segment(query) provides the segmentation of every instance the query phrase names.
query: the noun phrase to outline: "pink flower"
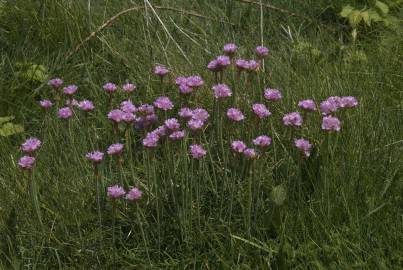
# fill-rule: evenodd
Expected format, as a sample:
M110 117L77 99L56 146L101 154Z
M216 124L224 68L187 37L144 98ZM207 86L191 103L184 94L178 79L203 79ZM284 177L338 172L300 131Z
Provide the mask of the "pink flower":
M356 98L352 96L343 96L345 97L341 97L340 106L343 108L352 108L358 106L358 102Z
M73 95L78 89L79 88L75 85L70 85L63 88L63 93L67 95Z
M138 200L142 197L143 193L140 189L136 188L131 188L133 189L130 189L126 195L126 199L130 201L133 201L134 202Z
M208 64L207 68L212 71L214 72L221 71L229 65L231 64L231 60L229 57L225 55L222 55L217 57Z
M260 46L256 47L255 51L256 55L260 58L263 58L268 55L269 51L269 49L263 46Z
M106 91L108 93L112 93L116 91L117 90L117 86L113 83L109 82L104 85L103 86L104 91Z
M299 127L303 124L303 120L302 117L299 112L292 112L283 116L283 124L286 126L290 126Z
M54 78L48 81L48 85L55 89L57 89L61 87L63 83L64 83L62 79L58 78Z
M241 111L235 108L231 108L227 110L227 114L228 118L234 121L238 122L244 120L245 117L244 116Z
M172 140L179 140L185 137L185 131L183 130L179 131L175 131L169 135L169 138Z
M114 185L107 188L107 196L112 199L116 199L124 196L126 193L122 187L118 185Z
M176 130L180 128L180 124L178 120L175 118L172 118L168 119L164 122L166 127L171 130Z
M166 135L167 135L168 131L169 131L167 127L164 125L162 125L160 126L151 132L152 133L160 137L162 137Z
M299 101L298 106L303 109L307 111L315 111L316 109L316 105L314 101L310 99L306 100Z
M336 112L338 108L337 104L328 100L327 100L320 102L320 110L321 110L323 115L327 115L333 112Z
M28 139L21 145L21 150L26 153L32 153L38 150L40 147L42 143L41 142L38 138L32 137Z
M154 67L153 72L155 74L161 77L163 77L169 73L169 69L164 66L160 65L158 65Z
M181 76L180 76L176 78L175 81L175 82L178 86L184 84L186 85L187 83L187 77Z
M122 89L123 91L128 93L133 92L137 88L135 84L129 83L125 84L122 87Z
M64 107L58 110L58 117L61 119L66 119L64 120L71 118L73 114L72 110L68 107Z
M24 156L20 158L18 162L19 167L24 170L31 170L33 167L35 163L36 159L34 157L28 156Z
M216 84L218 85L214 85L212 88L214 91L214 95L216 99L221 99L226 97L230 97L232 94L231 89L225 84Z
M187 126L192 130L195 131L200 129L204 126L204 122L202 120L196 119L191 119L187 122Z
M150 132L152 133L148 133L145 138L144 138L142 142L144 146L148 148L152 148L157 147L158 142L160 138L157 134Z
M111 111L110 111L107 116L109 117L107 118L114 122L118 123L122 121L123 116L124 112L119 109L115 109Z
M272 141L273 140L269 137L265 135L262 135L258 137L253 140L253 144L260 147L266 147L271 145Z
M255 71L259 69L260 65L260 63L254 60L249 60L248 62L247 60L246 70L249 72Z
M204 81L203 80L200 76L194 75L187 77L186 82L186 83L189 87L196 88L200 87L204 85Z
M70 107L74 106L78 106L79 104L79 103L76 99L72 98L74 99L68 99L65 101L65 105Z
M178 114L181 117L187 119L192 117L193 115L193 111L190 109L186 107L183 108L182 107Z
M124 121L126 123L132 123L136 120L136 116L133 113L123 112L122 117L122 121Z
M201 108L197 108L192 111L192 118L196 120L200 120L204 122L205 121L209 118L209 114L205 109Z
M340 131L341 127L341 123L339 119L337 117L329 116L324 116L322 120L322 126L321 126L323 130L334 131Z
M194 144L190 146L190 153L194 159L200 159L204 157L207 153L207 151L200 145Z
M186 84L181 84L179 87L179 92L182 94L189 94L193 92L193 88L189 86Z
M154 112L154 106L147 104L143 104L139 107L138 108L138 112L148 114L154 114L155 110Z
M110 155L120 155L123 151L124 145L119 143L115 143L117 144L113 144L108 147L107 152Z
M264 104L263 104L255 103L257 104L253 104L252 109L255 114L261 119L265 118L271 115L271 113Z
M39 102L41 107L45 109L48 109L52 107L53 103L49 100L45 99L46 100L42 100Z
M86 154L86 156L87 160L88 160L94 163L94 164L98 164L98 163L102 162L104 154L103 152L97 151L92 151L94 152L90 152Z
M223 50L225 55L227 55L231 57L232 56L235 54L238 48L236 44L232 43L230 43L225 45L224 44Z
M282 95L280 91L276 89L272 89L268 88L264 90L264 98L270 101L277 101L281 99L282 99Z
M126 113L133 113L137 112L137 109L130 100L126 100L126 101L121 102L120 107L121 110Z
M247 69L248 67L249 62L247 60L243 59L238 59L235 64L239 71L243 71Z
M247 148L246 144L242 141L238 140L231 142L231 146L233 150L234 151L238 153L243 153L243 151Z
M251 148L248 148L244 150L243 153L245 156L251 159L254 159L258 157L258 155L255 149Z
M87 100L82 100L84 101L79 102L78 106L81 110L86 111L86 112L91 111L95 109L95 107L91 101Z
M302 138L298 139L295 139L294 142L296 147L303 153L305 157L309 157L310 156L310 152L312 148L312 144L307 140Z
M159 108L160 109L165 111L170 110L175 106L173 104L168 97L162 96L158 98L157 98L155 102L154 103L155 107Z

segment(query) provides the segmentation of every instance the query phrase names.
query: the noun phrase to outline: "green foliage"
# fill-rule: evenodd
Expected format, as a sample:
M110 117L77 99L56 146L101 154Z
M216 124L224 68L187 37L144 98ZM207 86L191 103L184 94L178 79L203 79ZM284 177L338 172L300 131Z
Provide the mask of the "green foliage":
M396 30L400 25L398 18L391 14L390 9L399 7L401 3L400 1L383 1L375 0L373 7L365 7L361 9L356 8L349 5L344 6L339 14L342 17L347 19L352 29L352 36L354 41L356 40L359 30L361 26L371 27L373 25L377 23L381 23L388 28Z
M17 70L16 75L21 79L28 81L40 83L44 82L48 77L48 73L46 68L45 66L32 63L23 63L19 62L15 65Z
M24 130L23 126L18 124L11 123L11 121L15 118L12 116L8 116L10 117L0 117L0 136L2 137L6 137L23 132Z

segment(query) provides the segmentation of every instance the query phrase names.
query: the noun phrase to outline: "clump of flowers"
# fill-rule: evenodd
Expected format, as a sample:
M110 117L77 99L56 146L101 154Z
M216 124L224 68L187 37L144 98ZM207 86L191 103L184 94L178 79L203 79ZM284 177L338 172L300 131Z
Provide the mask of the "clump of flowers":
M122 186L116 185L115 185L107 188L107 196L112 199L115 199L123 197L126 193Z
M277 101L282 99L282 95L280 91L276 89L272 89L268 88L264 90L264 98L270 101Z
M21 147L20 148L22 152L29 154L33 154L35 152L40 148L42 143L38 138L32 137L28 139L21 145Z
M52 101L45 99L46 100L42 100L39 102L41 107L46 110L51 108L53 105Z
M61 119L66 120L72 117L73 113L73 112L70 107L65 107L58 110L58 117Z
M168 97L162 96L158 98L157 98L155 102L154 101L154 106L161 110L166 111L171 110L174 106L170 99Z
M252 109L256 116L261 119L265 118L271 115L271 113L268 108L267 108L265 104L255 103L254 105L253 103Z
M203 146L196 144L194 144L190 146L190 153L194 159L200 159L204 157L207 153L207 152L203 147Z
M143 192L139 189L135 187L133 188L131 188L127 193L125 197L128 201L135 202L139 200L143 196Z
M104 155L104 153L99 151L93 151L86 154L87 161L88 160L94 164L98 164L102 162Z
M221 99L232 96L232 92L228 85L224 84L216 84L218 85L214 85L212 88L214 91L214 95L216 99Z
M294 142L295 145L301 152L305 157L309 157L311 153L312 145L309 141L303 138L299 138L301 139L295 139Z
M299 107L304 110L309 111L315 111L316 109L316 105L314 101L310 99L305 100L299 101L298 106Z
M285 126L289 126L298 127L302 126L303 122L303 121L302 117L299 112L292 112L283 116L283 123Z
M234 108L231 108L227 110L227 114L228 118L236 122L239 122L245 119L245 118L242 112L238 109Z
M156 75L160 76L161 78L165 76L170 72L169 69L162 65L156 65L153 70L153 73Z

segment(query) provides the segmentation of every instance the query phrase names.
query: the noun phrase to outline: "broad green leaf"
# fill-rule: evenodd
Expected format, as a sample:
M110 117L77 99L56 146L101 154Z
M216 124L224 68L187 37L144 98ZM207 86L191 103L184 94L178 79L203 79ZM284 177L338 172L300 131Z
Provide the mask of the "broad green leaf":
M284 186L282 185L278 185L273 188L270 194L271 198L271 199L275 204L279 206L283 205L287 197L287 192Z
M347 18L354 9L354 8L349 5L346 6L345 5L340 13L339 13L341 17L346 18Z
M15 118L12 116L8 116L6 117L0 117L0 125L5 124L3 123L9 122Z
M36 64L28 63L16 63L16 68L20 69L17 73L19 77L25 79L25 80L43 82L48 77L47 72L47 70L45 66Z
M352 11L348 17L349 22L352 27L355 28L358 26L362 19L363 19L360 11L356 10Z
M383 15L387 15L389 12L389 7L384 3L380 1L376 1L375 4L376 7L381 11Z
M371 25L371 21L370 16L368 12L369 11L364 11L360 13L362 14L361 15L363 20L367 26L370 26Z
M9 136L19 133L23 132L24 130L23 126L17 124L9 123L5 123L0 129L0 136L6 137Z

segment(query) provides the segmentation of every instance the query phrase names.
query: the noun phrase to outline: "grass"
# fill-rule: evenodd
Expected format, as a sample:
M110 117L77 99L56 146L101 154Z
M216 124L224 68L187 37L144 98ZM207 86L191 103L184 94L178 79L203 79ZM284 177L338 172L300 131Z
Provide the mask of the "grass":
M25 133L0 138L0 211L1 253L0 268L7 269L403 269L402 242L402 86L401 36L376 26L366 31L356 44L351 44L348 27L335 15L345 1L269 1L272 5L308 17L289 16L283 12L240 1L136 1L135 5L142 8L120 17L67 57L88 35L112 16L134 5L129 1L41 1L20 1L4 2L0 11L1 75L0 116L13 115L25 128ZM109 102L100 87L106 82L135 82L139 89L134 98L135 103L152 102L162 91L159 80L149 72L156 62L166 65L173 69L173 76L199 74L207 85L188 101L192 106L204 106L210 113L210 123L204 135L146 152L141 145L142 132L132 132L132 156L125 150L123 172L119 171L114 160L107 158L100 167L100 184L104 187L117 183L139 186L146 193L136 206L118 201L116 219L112 217L112 204L102 197L102 227L98 223L95 181L92 168L85 159L85 153L95 149L103 150L114 141L111 123L106 118ZM239 104L247 118L244 128L225 122L217 134L214 124L216 119L210 87L214 82L214 76L204 68L210 60L220 53L224 43L233 42L241 46L240 55L252 58L253 48L262 42L272 50L265 63L265 70L246 87L244 79L238 83L230 76L225 80L251 101L261 101L264 85L282 89L284 100L274 110L271 122L255 123L247 102ZM313 115L308 129L299 130L296 135L309 137L315 144L315 154L303 165L291 144L291 133L279 124L282 113L295 110L297 101L306 98L322 100L331 95L353 95L359 99L359 107L339 115L343 124L341 133L326 135L318 129L319 116ZM36 104L40 98L50 97L50 90L45 84L47 77L38 80L21 76L23 69L16 63L44 65L49 77L60 76L67 82L79 84L78 99L88 98L95 102L96 110L88 119L78 114L68 124L44 113ZM28 182L15 163L21 155L17 147L29 136L39 137L44 143L33 172L38 191L44 231L37 220L28 192ZM229 141L241 137L246 141L265 133L276 139L268 155L253 162L240 159L228 150ZM208 151L207 157L201 161L191 160L186 153L191 140L201 141ZM180 101L176 86L167 83L164 89L177 105ZM196 13L204 17L182 14L176 10L161 10L157 6L171 7ZM116 222L116 246L112 245L112 224ZM308 180L314 182L310 188L297 189ZM355 58L360 51L365 53L366 61ZM124 97L116 96L116 103Z

